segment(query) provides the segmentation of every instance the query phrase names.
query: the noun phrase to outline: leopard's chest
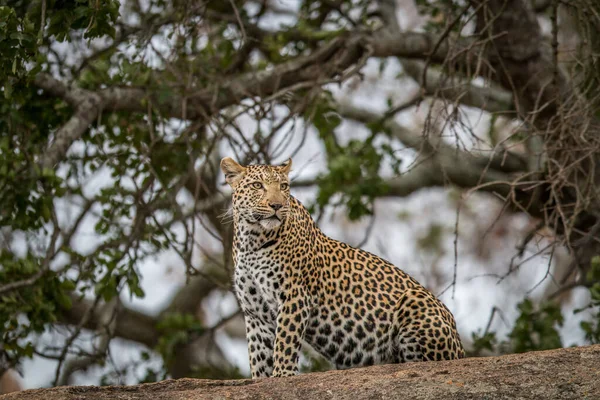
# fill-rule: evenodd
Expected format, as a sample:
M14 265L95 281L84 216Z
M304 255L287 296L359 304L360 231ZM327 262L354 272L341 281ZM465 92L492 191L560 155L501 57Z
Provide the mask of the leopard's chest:
M245 312L253 313L262 316L270 321L274 321L277 314L278 306L284 284L285 275L284 270L285 266L275 257L273 257L273 250L259 250L254 252L239 253L236 262L234 278L234 283L237 296Z

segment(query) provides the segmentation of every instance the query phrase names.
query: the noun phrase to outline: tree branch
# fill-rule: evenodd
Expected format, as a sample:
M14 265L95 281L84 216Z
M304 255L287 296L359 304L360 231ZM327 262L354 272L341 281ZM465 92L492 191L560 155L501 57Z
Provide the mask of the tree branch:
M410 130L403 127L396 123L391 117L383 121L385 127L388 128L393 136L405 145L416 150L425 152L427 157L434 153L448 161L449 168L452 168L453 160L457 160L460 165L468 163L479 172L484 172L485 168L489 167L498 170L501 174L493 179L491 175L489 179L504 180L508 177L502 173L509 172L527 172L527 162L521 157L502 148L490 152L490 156L478 156L471 153L462 151L457 148L443 142L432 143L425 137L416 134ZM338 104L337 109L341 116L361 122L368 123L382 121L383 116L364 109L360 109L347 104ZM493 174L492 170L489 174Z
M86 320L82 327L94 331L98 331L101 336L99 351L92 355L68 361L61 376L61 383L66 384L69 377L73 372L84 368L94 363L100 359L102 349L106 350L110 338L117 337L143 344L150 348L155 348L161 335L157 328L159 322L168 312L189 313L197 315L202 299L209 295L216 287L214 283L203 275L193 278L190 284L183 287L172 300L170 305L161 312L158 317L153 317L126 307L121 304L116 307L105 305L93 309L90 317ZM173 377L180 377L189 376L195 366L210 366L227 371L231 370L231 365L215 342L210 328L207 333L191 339L189 343L179 345L176 350L177 354L174 364L170 368L170 372ZM72 297L73 306L67 310L63 310L60 319L61 323L72 325L79 325L89 309L94 306L93 301ZM218 278L227 281L227 277L217 272Z
M100 308L98 324L102 326L99 330L98 346L94 353L80 357L67 358L62 371L56 371L61 374L57 386L63 386L68 385L73 373L86 368L96 363L105 358L111 340L114 335L114 329L116 322L116 315L120 302L117 296Z
M513 98L512 93L497 87L492 86L488 87L478 87L463 79L447 76L440 71L428 68L426 72L426 86L423 88L426 94L480 109L492 113L496 112L500 113L514 110ZM405 72L418 83L422 85L422 78L425 65L421 61L414 60L402 59L401 61Z
M535 12L539 13L544 11L548 8L549 8L552 3L552 0L531 0L532 5Z
M118 308L115 317L114 336L140 343L152 348L157 345L160 335L156 328L158 321L156 318L134 310L122 306ZM60 317L60 322L71 325L78 325L88 309L93 306L93 302L85 299L80 299L72 294L72 307L67 310L63 310ZM102 317L101 306L93 311L91 316L83 326L83 328L94 330L102 329Z
M164 115L175 118L207 120L221 109L236 104L247 98L255 96L265 98L286 89L296 87L300 84L313 82L318 86L320 81L339 76L359 62L365 54L380 57L397 56L411 58L423 58L429 56L433 62L441 62L454 53L455 62L474 63L480 45L472 40L458 40L453 46L446 38L437 46L438 37L423 33L412 33L392 34L387 30L381 30L371 34L351 33L337 37L309 55L302 56L269 69L242 74L223 82L219 82L191 93L174 93L167 102L161 101L153 90L129 87L109 88L94 92L68 86L46 73L41 73L34 79L34 84L48 92L63 99L75 108L74 114L55 134L55 139L45 152L40 162L41 167L51 168L63 159L70 145L81 137L102 110L117 111L148 112L147 100Z
M55 79L50 74L42 73L37 75L34 81L35 84L49 93L64 99L68 103L76 109L71 118L60 128L55 132L53 141L48 148L43 154L39 163L42 169L52 169L57 163L63 159L72 143L81 137L88 128L91 123L96 119L104 103L102 98L96 93L76 88L69 88L63 83Z

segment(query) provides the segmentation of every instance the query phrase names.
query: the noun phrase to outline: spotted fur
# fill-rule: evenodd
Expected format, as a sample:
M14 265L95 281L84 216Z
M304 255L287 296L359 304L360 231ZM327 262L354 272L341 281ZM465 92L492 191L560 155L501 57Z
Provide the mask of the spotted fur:
M302 342L306 342L340 369L387 363L457 359L465 356L453 316L446 306L414 279L398 268L377 256L328 237L318 228L308 212L299 201L290 195L288 175L292 160L281 166L254 165L242 167L229 157L221 161L221 167L232 190L234 233L233 255L235 266L234 285L245 319L252 378L298 374L298 361Z

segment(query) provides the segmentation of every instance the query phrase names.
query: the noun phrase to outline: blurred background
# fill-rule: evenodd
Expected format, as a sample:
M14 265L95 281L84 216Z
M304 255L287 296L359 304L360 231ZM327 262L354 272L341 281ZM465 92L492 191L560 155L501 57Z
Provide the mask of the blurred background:
M597 96L600 17L593 1L577 0L561 6L551 1L511 0L502 8L503 1L405 0L213 0L0 0L0 280L1 390L69 385L117 385L184 377L220 379L250 376L243 323L231 286L231 227L227 214L230 192L217 166L222 156L230 156L243 164L276 164L293 158L292 194L301 200L327 235L382 256L420 281L450 307L470 357L599 343L600 267L596 192ZM330 366L307 348L302 360L303 371L327 370Z

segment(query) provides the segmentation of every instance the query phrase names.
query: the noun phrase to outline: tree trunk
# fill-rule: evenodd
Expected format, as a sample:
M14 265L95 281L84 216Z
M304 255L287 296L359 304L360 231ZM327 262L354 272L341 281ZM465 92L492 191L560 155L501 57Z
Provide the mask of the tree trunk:
M346 399L357 400L366 399L553 399L600 399L600 345L589 346L484 358L469 358L461 360L376 366L367 368L307 374L288 378L271 378L253 381L249 379L224 381L185 379L125 387L66 387L32 390L2 396L1 400L18 399L42 400L91 399L297 399Z

